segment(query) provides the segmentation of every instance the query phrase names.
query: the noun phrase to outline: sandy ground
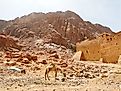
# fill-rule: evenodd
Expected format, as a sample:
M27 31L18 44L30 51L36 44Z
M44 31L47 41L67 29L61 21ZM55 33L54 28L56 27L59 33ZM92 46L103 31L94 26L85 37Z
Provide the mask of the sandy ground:
M104 68L108 71L106 72L100 73L100 76L98 77L93 78L79 77L75 77L77 76L70 77L67 73L67 76L66 81L62 82L61 79L57 80L55 82L53 73L50 73L50 76L51 80L49 81L45 81L44 78L45 65L41 66L41 70L31 71L27 71L27 73L26 74L18 73L12 72L14 73L7 72L9 71L0 72L0 91L121 91L121 69L120 65L112 64L106 64L90 62L83 62L84 64L89 65L93 65L92 67L96 65ZM61 73L60 75L59 73L58 78L60 77L61 78ZM1 64L1 68L2 70L2 66Z

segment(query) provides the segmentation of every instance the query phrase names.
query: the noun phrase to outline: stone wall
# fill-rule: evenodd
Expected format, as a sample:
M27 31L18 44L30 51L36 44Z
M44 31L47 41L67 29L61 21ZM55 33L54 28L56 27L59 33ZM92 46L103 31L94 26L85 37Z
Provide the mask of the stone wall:
M99 58L103 58L103 62L110 63L117 63L118 61L119 56L121 53L121 40L120 42L121 38L121 34L120 32L112 35L106 33L101 35L95 39L93 40L87 40L80 43L77 43L76 46L76 50L78 51L82 51L85 57L85 60L92 60L96 61L101 59Z
M76 50L78 51L82 51L84 55L83 59L84 58L83 60L99 60L100 56L100 52L99 48L100 50L100 45L97 40L91 40L93 41L86 40L80 43L77 43L76 46Z

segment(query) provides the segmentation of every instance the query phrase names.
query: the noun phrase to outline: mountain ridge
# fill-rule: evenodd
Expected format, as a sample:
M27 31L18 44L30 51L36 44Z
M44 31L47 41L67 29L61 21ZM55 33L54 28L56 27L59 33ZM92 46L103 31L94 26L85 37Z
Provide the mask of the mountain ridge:
M19 18L19 17L13 20L8 21L6 26L2 28L2 32L8 35L17 37L18 38L23 40L29 37L37 37L34 39L39 38L41 38L49 42L55 43L61 45L63 45L67 47L70 47L70 44L74 44L74 45L78 42L80 42L86 39L92 39L96 38L99 34L106 32L107 33L113 34L112 30L109 28L105 26L103 26L99 24L92 24L92 23L88 21L84 21L79 15L71 11L64 11L66 12L56 11L58 12L41 13L43 12L39 13L33 12L33 13L26 15L23 16Z

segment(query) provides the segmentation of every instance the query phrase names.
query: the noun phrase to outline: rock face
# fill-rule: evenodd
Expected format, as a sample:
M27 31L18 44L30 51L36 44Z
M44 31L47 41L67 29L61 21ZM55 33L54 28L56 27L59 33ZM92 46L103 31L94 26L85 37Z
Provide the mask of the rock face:
M24 16L20 18L16 18L15 20L9 21L9 25L5 26L3 32L8 35L14 36L20 39L26 39L30 37L37 38L42 38L46 40L48 42L52 42L54 43L63 45L67 47L70 47L71 44L76 44L76 42L78 42L82 41L86 39L94 39L97 35L102 33L105 32L109 33L113 33L110 29L101 25L97 24L92 24L91 22L87 21L85 21L79 17L80 16L71 11L61 12L57 11L59 12L51 12L44 14L46 13L32 13L28 15Z
M0 50L10 50L10 48L14 48L20 50L22 46L21 46L17 44L18 40L15 38L9 36L1 35L0 36Z
M0 20L0 32L2 32L2 30L10 23L8 21Z
M84 55L85 60L95 60L95 61L100 59L101 58L103 62L110 63L117 63L118 61L118 59L121 53L121 47L120 49L121 44L121 40L120 42L121 37L121 33L120 32L112 35L106 33L101 35L99 35L101 36L93 40L89 41L89 40L79 43L77 43L76 48L77 46L77 51L82 51Z

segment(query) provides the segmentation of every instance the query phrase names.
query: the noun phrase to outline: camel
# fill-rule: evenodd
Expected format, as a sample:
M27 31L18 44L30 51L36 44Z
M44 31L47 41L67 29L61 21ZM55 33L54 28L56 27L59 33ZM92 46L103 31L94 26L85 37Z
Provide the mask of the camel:
M63 69L51 62L52 63L48 63L50 64L46 67L45 76L45 80L48 80L46 79L50 80L48 74L52 71L56 72L55 73L55 81L56 79L58 70L59 71L64 75L62 76L66 77L66 75L63 71Z

